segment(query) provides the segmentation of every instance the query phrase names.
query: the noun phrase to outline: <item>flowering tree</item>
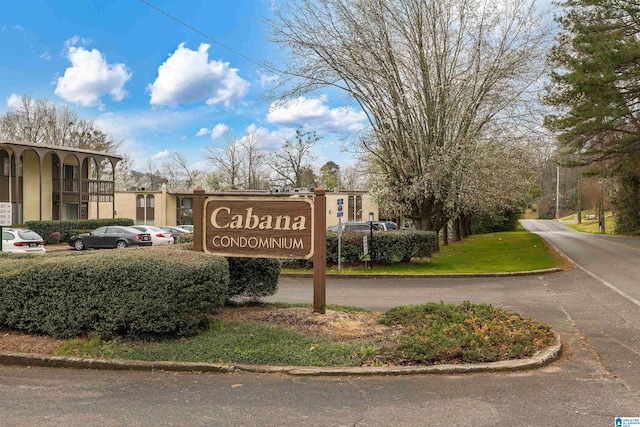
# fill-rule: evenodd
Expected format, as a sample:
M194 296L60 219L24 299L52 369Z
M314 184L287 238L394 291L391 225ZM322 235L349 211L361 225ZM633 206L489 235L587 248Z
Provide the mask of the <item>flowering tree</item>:
M464 182L484 167L475 162L473 168L468 162L471 156L493 143L500 143L509 151L498 130L513 128L521 120L526 105L533 105L531 93L544 70L544 56L549 34L531 0L294 0L277 9L272 28L275 41L289 49L291 60L289 72L293 79L284 79L277 91L281 97L292 97L327 86L339 88L352 96L366 114L371 125L372 134L363 139L365 149L372 153L381 169L381 178L394 209L410 219L421 229L440 230L454 213L461 212L472 187ZM491 187L483 186L483 192L492 191Z

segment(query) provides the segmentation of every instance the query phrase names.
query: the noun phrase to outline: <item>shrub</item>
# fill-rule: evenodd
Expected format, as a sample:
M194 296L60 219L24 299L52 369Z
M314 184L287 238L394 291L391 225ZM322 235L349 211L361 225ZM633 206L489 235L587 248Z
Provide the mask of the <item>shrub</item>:
M518 220L522 213L520 210L505 208L490 214L485 214L474 216L472 219L472 232L475 234L480 234L510 231L515 231L518 224Z
M241 297L254 300L265 296L272 295L276 292L281 268L279 261L275 259L255 258L241 258L229 257L228 260L230 281L227 295L228 299Z
M41 333L63 337L92 332L96 333L143 336L148 335L187 335L195 332L200 321L223 305L226 298L229 281L228 265L225 259L191 251L129 249L118 251L96 251L79 256L29 258L29 268L8 264L0 279L0 325L32 333Z
M390 232L378 231L373 233L373 242L369 242L369 246L372 251L375 262L389 264L399 262L408 262L415 257L428 257L439 250L437 233L425 231L407 231L403 230ZM349 231L343 231L342 236L342 245L341 252L342 260L346 263L356 263L360 261L363 255L363 237L365 233ZM337 264L338 258L338 233L329 232L327 236L327 264ZM366 234L369 240L370 235Z
M180 244L181 243L192 243L193 241L193 233L187 233L179 235L178 235L176 243Z
M76 230L92 230L99 227L111 225L128 226L134 225L134 220L126 218L109 218L107 219L89 219L67 220L43 221L26 221L24 225L37 233L45 239L45 244L50 244L55 242L51 239L52 233L56 232L60 233L60 237L59 242L68 242L70 238Z

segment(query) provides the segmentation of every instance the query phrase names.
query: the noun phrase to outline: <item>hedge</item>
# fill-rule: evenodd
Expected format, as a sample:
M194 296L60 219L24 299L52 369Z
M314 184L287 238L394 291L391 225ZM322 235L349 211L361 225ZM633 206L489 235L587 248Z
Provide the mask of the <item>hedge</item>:
M373 231L373 245L369 241L369 247L373 254L374 262L382 264L389 264L401 262L408 262L414 257L428 258L434 253L439 251L439 243L437 233L429 231L400 230L396 231ZM342 231L341 252L342 262L346 264L353 264L361 262L364 258L363 251L363 238L366 234L368 241L371 237L369 233L350 231ZM327 265L336 265L338 261L338 234L334 232L327 232ZM281 260L281 265L286 268L311 268L314 260Z
M254 258L239 258L229 257L227 259L229 266L230 282L227 295L229 299L234 298L243 298L254 300L267 296L275 294L279 279L281 268L280 262L276 259Z
M34 231L44 238L45 244L51 244L56 242L50 235L55 232L60 232L60 242L68 242L70 237L78 230L92 230L99 227L112 225L125 226L130 226L134 225L134 220L127 218L107 218L103 219L89 219L67 220L43 221L27 221L23 224L28 228Z
M439 250L439 246L437 233L425 231L373 231L373 241L367 243L376 263L389 264L400 262L409 262L412 258L419 257L426 258ZM342 235L341 252L342 260L346 263L357 263L363 258L363 236L367 236L368 240L372 240L370 234L352 231L344 231ZM327 236L327 263L337 264L338 258L338 233L329 232Z
M230 281L227 296L228 300L235 298L243 298L251 300L256 300L262 297L272 295L276 293L281 269L281 265L279 261L275 259L255 258L229 257L227 259L229 267ZM170 245L174 248L191 250L193 247L193 233L178 235L177 245Z
M7 263L0 280L0 325L31 333L39 333L62 337L75 336L82 333L92 333L143 336L188 335L196 331L199 323L209 314L214 313L225 303L229 284L228 264L224 258L192 251L168 250L146 250L141 247L122 250L98 251L85 252L82 256L38 257L29 259L29 268L21 268L14 260L0 260Z

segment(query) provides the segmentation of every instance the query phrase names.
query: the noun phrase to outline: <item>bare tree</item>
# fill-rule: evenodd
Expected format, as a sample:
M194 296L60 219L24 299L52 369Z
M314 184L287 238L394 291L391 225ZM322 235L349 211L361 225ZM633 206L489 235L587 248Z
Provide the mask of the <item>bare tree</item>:
M146 170L144 175L146 180L149 184L148 187L152 190L159 190L162 184L168 184L169 180L157 167L155 163L152 159L148 159L146 166Z
M130 154L126 153L123 158L116 166L114 175L115 187L116 190L123 190L127 189L131 187L135 187L139 186L139 183L137 177L134 173L134 164L133 159Z
M163 163L163 175L168 179L167 186L173 191L190 191L198 185L201 184L201 179L204 175L199 169L190 167L185 157L178 152L174 152L170 161Z
M263 189L267 186L267 175L265 171L265 156L262 147L262 143L258 134L256 131L250 131L241 139L240 144L244 151L244 163L242 175L244 176L244 189L250 190Z
M235 137L227 137L226 143L223 147L217 148L209 147L207 150L207 159L211 161L214 166L222 175L222 184L229 189L239 189L241 183L243 166L245 163L247 155L245 149Z
M338 87L353 97L367 115L373 131L363 142L364 148L374 155L381 169L380 175L393 208L411 219L421 229L440 230L461 207L454 202L465 196L464 173L475 173L477 169L464 164L469 158L463 154L485 147L488 140L508 146L503 139L496 140L495 135L522 120L523 104L533 106L535 85L544 71L544 56L551 34L530 0L294 0L279 8L272 26L275 41L288 48L293 59L288 71L294 79L279 88L278 96L294 97L325 86Z
M315 132L304 132L298 128L294 141L286 140L278 151L272 153L268 160L268 165L275 174L274 181L285 186L300 187L306 186L309 177L310 163L312 159L311 151L316 142L320 139Z
M114 153L120 148L121 141L116 140L102 131L91 121L79 118L76 112L65 106L59 106L46 99L33 99L27 95L22 95L19 104L0 117L0 137L39 144L43 144L65 146L103 151Z

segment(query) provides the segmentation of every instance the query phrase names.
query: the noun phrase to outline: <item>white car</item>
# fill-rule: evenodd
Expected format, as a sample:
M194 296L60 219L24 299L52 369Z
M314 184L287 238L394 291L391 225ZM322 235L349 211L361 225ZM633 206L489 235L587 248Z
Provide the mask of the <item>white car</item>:
M45 253L44 239L38 234L32 230L20 228L6 228L2 227L2 252L21 253Z
M194 230L194 226L192 225L181 225L180 227L190 232L193 232Z
M173 244L174 240L171 233L162 229L158 227L152 226L136 225L131 227L144 232L150 234L152 241L153 246L168 244Z

